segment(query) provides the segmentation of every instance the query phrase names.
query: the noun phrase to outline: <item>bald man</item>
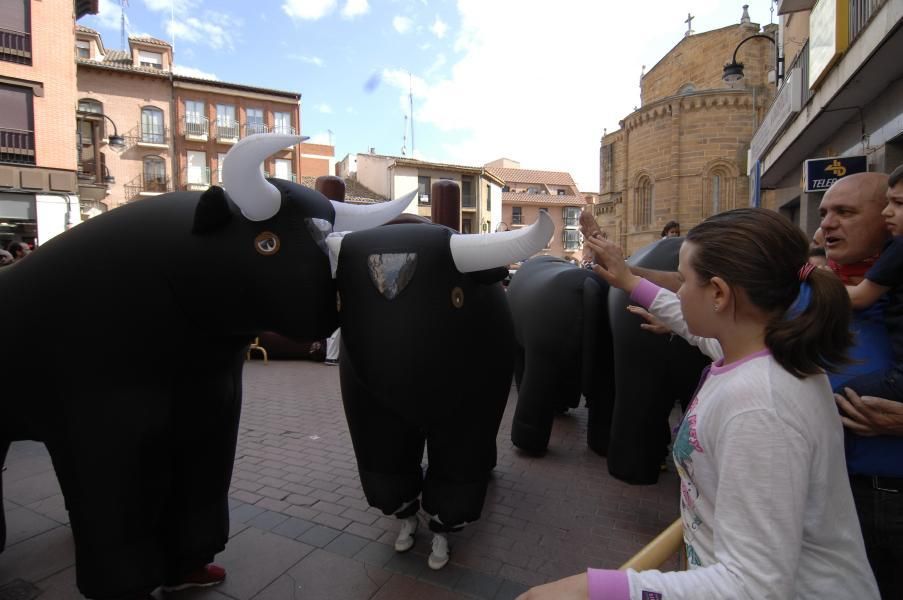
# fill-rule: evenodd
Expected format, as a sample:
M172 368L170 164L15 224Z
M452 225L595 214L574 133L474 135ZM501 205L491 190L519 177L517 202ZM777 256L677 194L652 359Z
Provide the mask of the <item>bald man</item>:
M846 431L846 452L847 466L868 556L883 598L903 598L903 466L903 435L861 435L849 427ZM887 204L888 176L880 173L860 173L840 179L824 195L819 208L822 219L820 226L824 234L824 245L830 266L848 286L859 283L876 260L890 236L881 213ZM856 362L848 368L829 376L836 391L842 391L844 384L861 373L886 370L890 366L891 352L890 340L885 325L886 298L865 309L854 312L855 345L849 354Z

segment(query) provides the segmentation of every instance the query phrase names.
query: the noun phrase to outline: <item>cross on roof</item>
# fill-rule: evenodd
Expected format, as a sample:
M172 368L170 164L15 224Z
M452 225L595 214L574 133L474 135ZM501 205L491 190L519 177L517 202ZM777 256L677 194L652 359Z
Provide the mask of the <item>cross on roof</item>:
M688 32L693 30L692 29L692 20L696 17L692 16L688 11L688 16L686 20L684 22L688 24Z

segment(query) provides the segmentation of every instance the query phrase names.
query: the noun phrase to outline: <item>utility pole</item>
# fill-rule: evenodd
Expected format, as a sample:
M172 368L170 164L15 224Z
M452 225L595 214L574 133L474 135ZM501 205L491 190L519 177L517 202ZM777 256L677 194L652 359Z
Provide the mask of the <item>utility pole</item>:
M411 154L412 158L416 158L415 154L414 133L414 113L413 104L412 81L412 76L409 71L409 95L410 107L411 129Z

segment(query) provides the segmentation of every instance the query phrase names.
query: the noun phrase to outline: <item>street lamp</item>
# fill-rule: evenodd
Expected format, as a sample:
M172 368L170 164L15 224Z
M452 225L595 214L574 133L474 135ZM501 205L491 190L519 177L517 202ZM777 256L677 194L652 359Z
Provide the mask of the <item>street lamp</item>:
M722 80L728 83L733 83L740 80L744 77L744 63L737 63L737 52L743 44L752 39L761 38L769 40L775 47L775 64L776 86L783 78L782 68L783 62L783 57L779 56L776 40L771 36L763 34L755 34L744 39L738 44L733 53L732 61L724 66Z
M103 113L98 113L103 117L109 121L113 127L113 135L108 136L108 144L114 151L123 151L126 147L126 143L124 137L119 135L114 121L110 117Z

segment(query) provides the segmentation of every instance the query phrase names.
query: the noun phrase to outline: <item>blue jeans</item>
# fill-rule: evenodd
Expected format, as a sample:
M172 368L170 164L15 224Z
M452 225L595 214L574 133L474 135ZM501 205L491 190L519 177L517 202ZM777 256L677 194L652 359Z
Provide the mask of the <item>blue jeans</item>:
M868 476L855 475L850 478L853 495L869 561L875 575L883 599L903 599L903 478L875 478Z

